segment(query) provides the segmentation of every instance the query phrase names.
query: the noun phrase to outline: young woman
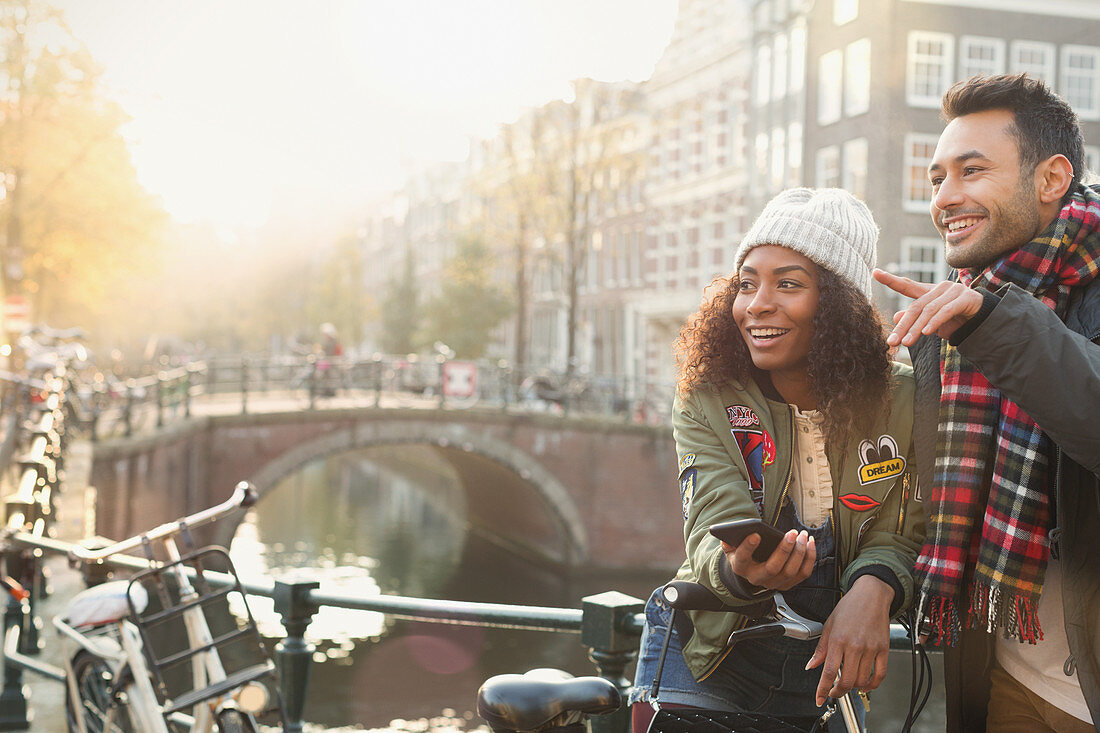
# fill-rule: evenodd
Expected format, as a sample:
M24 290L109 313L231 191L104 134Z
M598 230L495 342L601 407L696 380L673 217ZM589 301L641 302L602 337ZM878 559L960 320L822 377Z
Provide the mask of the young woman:
M912 604L912 567L924 535L911 454L913 382L910 368L890 362L883 327L869 299L878 228L866 206L843 190L785 190L767 205L738 248L732 277L715 281L716 292L684 326L677 344L679 379L673 419L687 556L676 577L704 584L731 607L754 605L779 590L796 611L826 624L819 642L777 638L741 642L729 653L725 640L746 619L737 613L689 612L690 623L675 624L658 695L663 706L763 712L809 727L829 695L877 687L886 673L890 619ZM646 607L647 621L631 700L636 731L644 731L653 713L647 699L671 613L655 593ZM759 517L786 534L764 563L751 559L759 538L754 534L735 547L718 541L707 532L712 523Z

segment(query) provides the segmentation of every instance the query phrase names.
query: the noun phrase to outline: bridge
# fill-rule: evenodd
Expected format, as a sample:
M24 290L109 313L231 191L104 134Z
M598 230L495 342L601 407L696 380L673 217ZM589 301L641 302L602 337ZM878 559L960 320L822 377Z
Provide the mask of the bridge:
M465 497L469 529L536 560L570 568L675 568L684 551L675 476L675 449L668 427L631 424L607 418L507 412L491 408L449 409L427 404L420 407L341 407L308 410L264 409L262 400L252 400L249 414L194 414L153 431L96 443L90 481L97 490L97 532L116 538L218 502L238 480L249 480L263 492L313 459L338 452L377 446L429 446L454 474ZM235 527L222 526L215 541L228 545Z

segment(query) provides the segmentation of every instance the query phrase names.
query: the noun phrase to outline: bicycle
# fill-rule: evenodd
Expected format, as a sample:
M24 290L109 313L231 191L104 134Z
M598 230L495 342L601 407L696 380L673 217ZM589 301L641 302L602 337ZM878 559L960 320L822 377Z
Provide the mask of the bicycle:
M151 566L124 580L109 581L80 592L53 622L58 631L76 645L66 660L66 706L69 733L104 733L108 731L158 733L186 730L196 733L253 733L258 730L256 715L267 710L271 699L260 679L274 675L275 666L266 653L237 575L224 548L211 546L195 550L191 530L256 503L258 491L243 481L226 502L99 549L78 548L71 553L70 562L88 568L140 546ZM241 610L235 617L229 609L230 596ZM277 696L274 711L284 716Z
M498 675L487 680L478 691L477 712L498 733L516 733L520 731L584 731L587 715L614 712L622 704L619 692L609 680L594 677L574 678L559 670L534 670L526 675ZM794 727L773 718L751 714L678 709L665 714L680 720L666 721L662 731L795 731ZM804 640L818 638L822 632L822 624L802 617L788 606L779 593L746 628L732 632L727 644L731 647L741 640L781 635ZM662 590L663 598L675 613L691 610L734 611L702 585L684 581L671 581ZM864 733L863 724L856 710L858 691L852 691L837 699L830 699L813 731L824 731L830 718L839 715L848 733ZM914 689L905 730L909 729L927 699L926 679L923 668L919 684L914 673ZM650 694L653 705L660 715L659 686L664 652ZM663 647L667 651L667 635Z

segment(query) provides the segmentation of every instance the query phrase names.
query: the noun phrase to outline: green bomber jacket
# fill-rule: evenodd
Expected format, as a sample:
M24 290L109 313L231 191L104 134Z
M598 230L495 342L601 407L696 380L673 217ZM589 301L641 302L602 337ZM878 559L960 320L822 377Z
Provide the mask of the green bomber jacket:
M707 532L711 523L759 517L753 491L762 498L764 521L774 524L791 485L794 419L792 406L768 397L752 379L748 384L730 383L717 390L701 388L675 398L672 426L679 460L679 475L687 556L676 577L706 585L730 606L743 607L760 602L742 597L727 582L732 575L718 541ZM858 576L870 572L889 581L903 596L892 605L895 615L911 606L914 594L913 566L925 534L912 443L914 381L911 367L893 364L890 407L865 434L854 435L844 451L827 450L834 495L832 514L836 539L839 588L846 591ZM689 613L694 628L690 639L682 642L685 661L698 680L705 679L724 658L729 634L747 621L740 613L693 611Z

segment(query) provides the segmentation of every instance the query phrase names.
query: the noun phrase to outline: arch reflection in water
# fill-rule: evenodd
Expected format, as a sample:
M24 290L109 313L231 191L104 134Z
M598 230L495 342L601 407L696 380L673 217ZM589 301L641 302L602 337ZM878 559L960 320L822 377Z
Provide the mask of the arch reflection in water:
M320 582L322 591L337 593L379 593L432 597L449 580L460 560L466 536L466 512L464 496L456 477L430 446L405 445L375 447L336 454L311 462L272 488L246 516L233 539L230 553L243 579L308 577ZM382 614L323 607L306 633L312 642L331 641L347 654L353 640L378 637L386 632ZM252 608L265 636L279 637L284 631L269 599L256 598Z

